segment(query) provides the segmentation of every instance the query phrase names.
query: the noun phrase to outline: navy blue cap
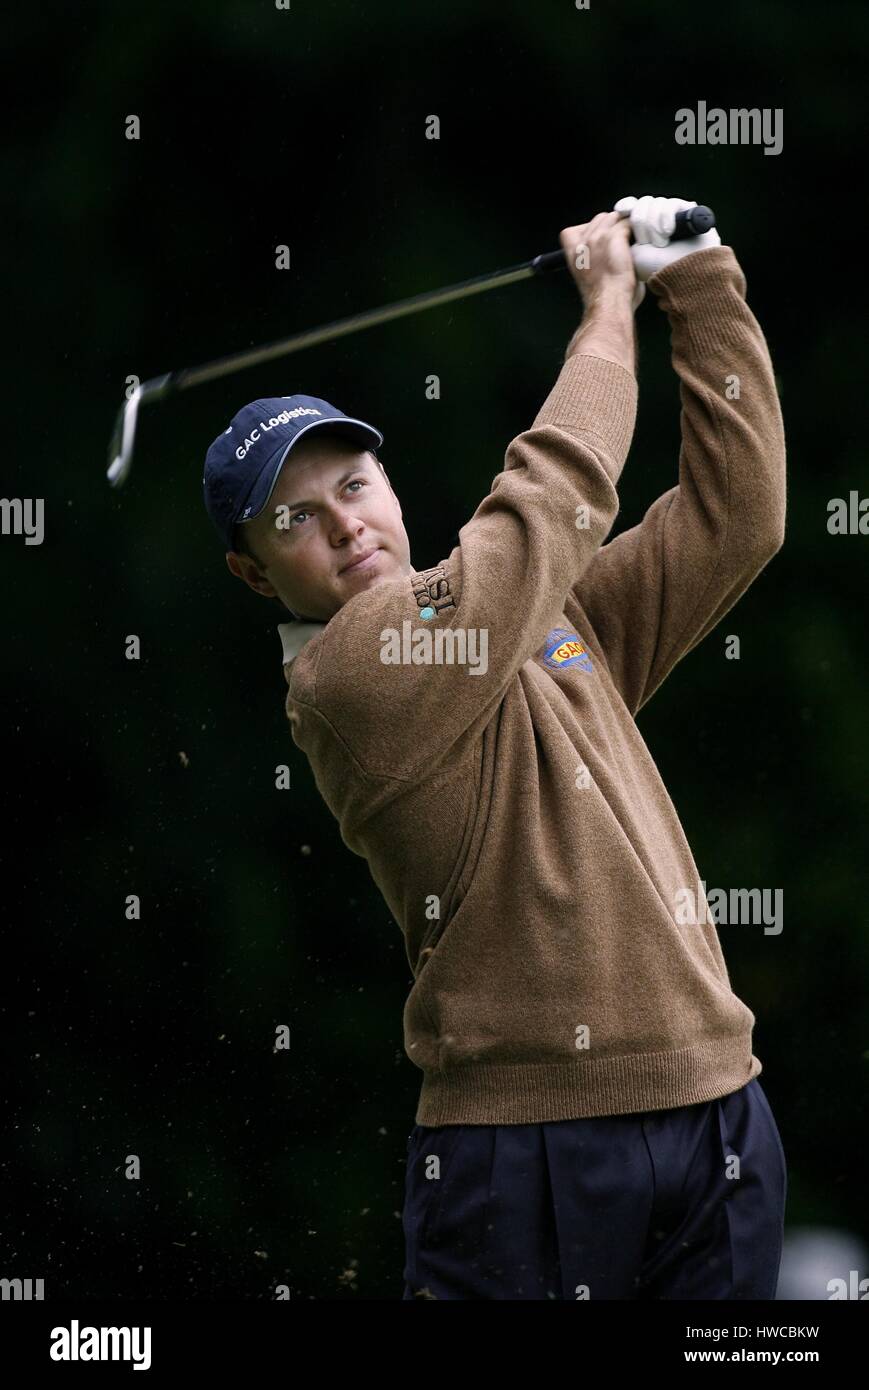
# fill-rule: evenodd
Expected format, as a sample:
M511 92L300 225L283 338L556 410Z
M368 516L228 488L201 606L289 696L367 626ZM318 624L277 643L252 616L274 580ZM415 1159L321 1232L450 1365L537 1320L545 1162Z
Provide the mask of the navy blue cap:
M370 424L346 415L324 400L299 394L290 396L259 399L244 406L233 418L228 428L214 440L206 454L203 483L206 510L228 550L234 550L234 529L237 524L251 520L265 509L287 456L298 440L315 428L342 435L373 451L384 443L382 434Z

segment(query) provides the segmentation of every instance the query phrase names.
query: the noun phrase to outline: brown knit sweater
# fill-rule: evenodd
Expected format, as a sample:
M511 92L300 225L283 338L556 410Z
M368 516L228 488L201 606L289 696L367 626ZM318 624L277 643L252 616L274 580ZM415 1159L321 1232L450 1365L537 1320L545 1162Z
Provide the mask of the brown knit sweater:
M617 363L584 354L569 356L532 426L509 442L502 468L447 559L427 570L360 592L326 624L281 624L288 721L349 849L364 857L401 931L415 979L404 1009L404 1048L423 1074L416 1119L421 1125L535 1123L683 1106L729 1094L762 1071L752 1051L753 1013L732 991L716 928L705 916L702 892L696 925L684 925L677 904L702 881L680 822L634 717L674 667L726 614L784 542L786 441L765 337L745 300L746 280L730 246L686 255L647 282L670 320L673 364L682 382L679 481L651 505L641 523L605 544L619 509L616 487L633 435L637 397L636 379Z

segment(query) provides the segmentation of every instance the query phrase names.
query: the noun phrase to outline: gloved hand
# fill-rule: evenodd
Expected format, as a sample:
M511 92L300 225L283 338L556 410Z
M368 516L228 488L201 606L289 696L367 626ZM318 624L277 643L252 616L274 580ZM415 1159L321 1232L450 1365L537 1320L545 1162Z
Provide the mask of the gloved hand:
M618 199L613 210L629 217L634 241L631 252L638 281L644 282L657 272L681 257L709 247L722 245L717 229L713 228L703 234L670 242L669 238L675 228L675 213L697 206L696 201L646 195L639 199L631 196ZM645 292L645 284L641 282L642 294L635 298L634 308L638 306Z

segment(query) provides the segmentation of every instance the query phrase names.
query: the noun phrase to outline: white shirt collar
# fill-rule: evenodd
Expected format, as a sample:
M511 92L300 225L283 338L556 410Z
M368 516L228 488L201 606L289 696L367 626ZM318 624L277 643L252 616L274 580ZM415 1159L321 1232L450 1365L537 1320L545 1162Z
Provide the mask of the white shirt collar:
M327 626L324 622L304 621L293 621L279 624L277 630L282 642L282 666L295 659L302 647Z

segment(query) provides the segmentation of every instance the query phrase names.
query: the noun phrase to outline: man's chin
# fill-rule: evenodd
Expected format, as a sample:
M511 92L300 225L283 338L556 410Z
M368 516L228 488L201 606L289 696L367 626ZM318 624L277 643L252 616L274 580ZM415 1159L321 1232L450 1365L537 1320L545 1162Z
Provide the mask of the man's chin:
M349 589L354 593L373 587L395 576L394 558L380 547L366 564L364 568L355 568L339 572L338 579L341 590L345 595Z
M369 591L396 578L398 571L392 557L384 554L380 563L368 570L361 571L357 574L349 573L339 575L339 582L341 590L340 600L341 604L361 593Z
M299 615L299 621L327 622L349 599L397 577L400 572L392 555L380 549L378 557L378 563L369 569L356 572L340 572L337 577L337 585L341 591L336 595L332 595L329 602L331 610L328 617L311 618Z

